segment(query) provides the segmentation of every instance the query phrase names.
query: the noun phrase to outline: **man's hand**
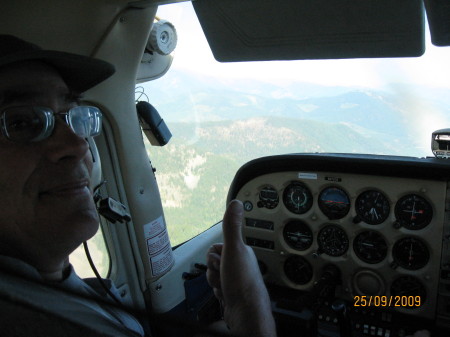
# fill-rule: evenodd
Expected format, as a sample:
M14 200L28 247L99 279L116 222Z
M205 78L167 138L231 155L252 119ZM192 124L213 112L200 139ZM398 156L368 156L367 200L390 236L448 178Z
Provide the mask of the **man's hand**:
M208 281L213 288L216 296L222 303L224 311L224 318L232 334L238 336L271 337L276 336L275 325L271 310L271 306L269 296L260 272L257 260L251 248L245 245L242 238L243 204L239 201L233 200L228 206L223 219L223 228L224 244L215 244L208 250L207 261L208 268L207 275Z

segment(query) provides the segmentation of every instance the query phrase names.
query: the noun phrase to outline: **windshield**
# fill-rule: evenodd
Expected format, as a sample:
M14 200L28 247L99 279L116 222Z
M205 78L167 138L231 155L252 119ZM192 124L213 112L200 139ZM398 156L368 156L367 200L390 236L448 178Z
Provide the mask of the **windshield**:
M172 245L178 244L192 237L221 220L229 186L238 168L248 161L262 156L302 152L362 153L390 155L402 155L422 157L431 155L431 133L436 130L450 127L450 85L449 48L433 47L427 35L425 56L418 58L329 60L223 63L215 61L190 3L186 2L159 7L158 16L173 23L178 33L178 41L171 70L159 79L139 85L167 123L173 135L169 144L162 148L147 146L147 151L155 169Z

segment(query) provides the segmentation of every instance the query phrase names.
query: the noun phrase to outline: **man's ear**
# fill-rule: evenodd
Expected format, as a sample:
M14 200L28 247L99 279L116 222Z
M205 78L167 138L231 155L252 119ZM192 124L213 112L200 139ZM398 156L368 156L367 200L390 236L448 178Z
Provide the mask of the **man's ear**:
M91 136L87 140L89 144L90 150L92 156L93 166L91 176L91 188L93 191L95 187L99 186L102 180L102 175L100 158L98 150L94 140Z

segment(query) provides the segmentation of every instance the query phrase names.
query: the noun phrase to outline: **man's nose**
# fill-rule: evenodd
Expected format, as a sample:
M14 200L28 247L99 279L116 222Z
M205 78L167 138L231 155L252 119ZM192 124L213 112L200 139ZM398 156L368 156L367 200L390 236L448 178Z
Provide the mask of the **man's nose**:
M48 159L52 162L56 163L57 162L64 159L71 159L77 161L81 160L85 157L89 150L89 146L86 140L75 133L66 122L59 118L55 118L55 126L52 135L46 140L47 150L46 154Z

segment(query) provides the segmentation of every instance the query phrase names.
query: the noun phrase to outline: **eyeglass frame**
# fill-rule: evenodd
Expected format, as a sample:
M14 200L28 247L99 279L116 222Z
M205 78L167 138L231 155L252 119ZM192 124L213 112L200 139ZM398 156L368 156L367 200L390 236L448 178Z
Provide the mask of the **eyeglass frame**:
M98 107L86 105L77 105L64 112L54 112L52 108L41 106L24 105L20 106L15 106L6 108L1 111L0 120L0 128L2 133L5 138L12 142L19 143L39 142L51 136L55 127L55 120L57 115L64 115L64 121L76 135L84 138L97 136L101 133L102 125L102 112ZM8 110L18 108L31 108L34 113L39 117L44 124L38 136L29 140L20 141L12 139L6 125L5 117ZM70 115L73 110L80 108L88 108L91 113L93 108L94 116L98 122L94 131L87 135L82 135L78 134L73 125ZM37 111L36 113L36 108L42 114L40 117ZM44 119L40 118L44 117Z

